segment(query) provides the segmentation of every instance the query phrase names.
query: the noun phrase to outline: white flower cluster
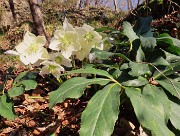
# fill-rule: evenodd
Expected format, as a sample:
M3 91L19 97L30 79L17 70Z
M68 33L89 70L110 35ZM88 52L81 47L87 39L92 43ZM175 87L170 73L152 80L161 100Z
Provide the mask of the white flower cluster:
M80 60L81 62L84 58L88 58L89 55L92 48L97 47L96 45L99 44L99 46L102 40L102 36L97 33L94 29L94 28L86 24L85 24L81 27L74 27L70 24L66 18L65 18L62 29L60 30L56 30L53 37L52 38L50 43L49 48L57 52L53 53L48 53L47 49L43 47L45 45L46 41L45 37L43 36L36 36L28 31L24 36L24 39L20 44L15 47L16 51L10 50L6 51L5 54L16 55L18 55L22 63L26 65L43 65L42 69L40 73L42 75L51 73L52 75L58 79L61 73L65 69L61 66L72 67L71 60L71 56L75 56L75 58Z

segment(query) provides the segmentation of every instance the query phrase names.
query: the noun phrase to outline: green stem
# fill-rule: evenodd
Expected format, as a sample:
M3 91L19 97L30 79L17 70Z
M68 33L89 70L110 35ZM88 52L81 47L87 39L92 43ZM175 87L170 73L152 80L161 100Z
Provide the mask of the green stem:
M34 99L46 99L44 97L38 96L30 96L27 98Z
M122 88L125 89L125 87L113 78L112 77L108 77L111 81L116 83L117 84Z
M130 47L128 52L126 53L130 53L132 50L132 48L133 46L131 41L129 41L130 43Z

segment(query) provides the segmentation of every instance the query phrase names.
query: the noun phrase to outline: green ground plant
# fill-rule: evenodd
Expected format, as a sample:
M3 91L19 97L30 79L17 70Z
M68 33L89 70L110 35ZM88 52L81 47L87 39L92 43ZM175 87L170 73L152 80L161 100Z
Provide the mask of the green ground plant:
M89 101L87 106L83 112L81 118L80 136L110 136L113 132L116 121L120 112L120 105L125 101L130 100L137 118L141 126L145 128L151 132L151 135L162 136L175 136L180 130L180 126L179 122L180 118L180 105L180 79L179 75L180 65L180 40L176 39L165 33L153 35L151 31L150 24L152 20L152 17L148 17L144 18L139 18L133 28L130 23L126 22L123 23L123 31L118 31L112 28L102 27L104 28L95 29L96 33L88 24L78 28L75 28L65 21L62 30L55 32L55 37L53 38L49 47L53 50L61 51L60 52L62 56L57 56L49 62L47 62L48 56L40 55L40 60L45 60L46 62L42 62L45 71L41 70L40 75L51 73L61 84L57 90L51 92L49 96L49 108L53 108L58 103L62 103L65 99L70 98L78 99L83 95L86 90L87 86L92 86L97 85L94 88L95 93ZM15 78L12 88L7 93L3 93L0 99L0 115L9 119L14 119L16 115L13 109L13 99L11 98L18 96L28 90L33 89L37 86L35 79L39 71L34 72L24 72ZM55 41L58 32L63 36L58 40L62 40L58 47L62 45L71 45L75 51L71 51L68 56L64 48L58 49L55 43L60 41ZM81 48L73 46L72 39L67 39L66 35L71 35L76 36L75 31L80 34L79 40L81 44ZM20 55L20 60L28 65L32 65L35 60L29 60L29 63L22 58L22 54L18 52L7 52L10 54ZM63 83L62 82L60 77L74 74L76 75ZM76 68L75 59L78 59L82 61L82 68ZM65 66L64 68L56 65L54 60L61 60L61 64ZM31 46L31 51L36 50L35 46ZM102 38L97 32L104 33ZM83 51L87 53L85 56L82 55ZM30 57L26 54L24 54L25 58ZM71 70L66 70L66 67L70 67ZM47 54L43 47L43 53ZM71 62L72 66L68 63Z

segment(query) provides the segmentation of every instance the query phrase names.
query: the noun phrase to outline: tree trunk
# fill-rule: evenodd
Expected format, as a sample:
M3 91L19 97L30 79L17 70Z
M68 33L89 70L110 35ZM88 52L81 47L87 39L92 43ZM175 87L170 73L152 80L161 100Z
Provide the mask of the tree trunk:
M114 1L115 12L118 12L118 8L117 1L116 0L112 0Z
M17 22L17 19L15 11L14 4L13 0L9 0L10 9L13 17L14 21Z
M82 0L77 0L76 9L80 9L82 6Z
M132 10L133 9L132 2L131 0L127 0L127 2L128 10Z
M29 0L29 4L31 12L31 13L33 20L36 30L37 35L45 36L48 43L49 43L49 41L45 31L43 18L42 15L40 8L38 5L37 0Z
M88 7L89 5L89 0L85 0L85 7Z

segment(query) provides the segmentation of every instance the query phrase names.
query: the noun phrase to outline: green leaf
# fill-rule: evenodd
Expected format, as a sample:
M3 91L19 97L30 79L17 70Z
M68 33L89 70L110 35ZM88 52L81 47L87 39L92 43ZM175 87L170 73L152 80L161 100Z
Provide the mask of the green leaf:
M18 86L23 85L24 86L26 91L28 90L35 89L37 85L37 82L33 80L23 80L19 82L15 85Z
M165 50L164 52L166 56L166 60L170 63L172 63L176 61L180 61L180 56L175 55L167 52Z
M168 61L167 61L162 57L160 56L156 58L154 57L153 61L152 59L152 64L156 66L161 66L159 65L164 66L168 66L169 65Z
M160 71L155 71L154 75L153 76L154 79L158 79L163 76L166 75L167 76L173 74L177 71L180 70L180 61L173 63L169 63L171 64L164 69L162 70L164 71L158 72Z
M165 115L163 107L158 101L156 98L151 95L142 95L140 89L130 88L127 87L125 91L128 97L129 97L132 104L134 108L135 113L141 125L146 128L150 130L157 136L175 136L168 128L165 123Z
M143 49L146 50L153 50L156 45L157 45L156 42L156 38L152 37L144 37L140 36L141 44Z
M81 120L80 136L110 136L113 132L116 120L118 119L120 102L120 86L114 83L115 84L110 84L105 87L101 90L96 93L91 99L88 104L86 108L82 114Z
M110 78L112 78L112 76L107 72L106 71L93 68L92 68L86 67L88 68L82 68L77 70L73 70L66 73L68 74L61 74L64 75L78 73L92 74L95 74L103 76Z
M145 55L140 45L137 51L136 58L137 63L138 62L143 62L145 59Z
M139 87L144 85L148 83L148 80L146 78L139 76L138 79L134 79L126 81L121 82L122 85L127 86Z
M173 125L176 129L180 130L180 106L177 104L173 102L171 102L171 109L170 120Z
M123 72L119 70L121 69L116 69L112 74L112 75L115 79L119 77L122 73Z
M170 102L167 96L161 87L157 87L153 85L148 84L144 86L142 94L145 95L150 95L154 97L154 99L158 100L158 101L162 106L164 109L166 123L168 122L170 114L170 108L171 110L170 103Z
M180 40L173 38L167 34L163 34L159 35L156 39L157 39L157 43L159 47L170 53L180 56Z
M13 104L12 100L8 97L7 98L6 94L3 94L0 98L0 115L4 117L5 118L9 119L14 120L16 116L13 108Z
M173 54L180 56L180 48L175 46L170 46L167 48L165 48L163 49Z
M180 40L176 38L170 37L173 42L174 45L180 48Z
M11 97L15 97L20 95L24 93L24 88L22 87L12 87L8 92L9 96Z
M180 61L177 62L173 63L172 63L168 66L166 68L163 72L163 74L168 75L173 74L179 70L180 70Z
M140 17L136 22L135 26L134 27L134 31L135 31L137 35L141 35L145 33L150 31L151 27L150 29L150 23L151 23L153 18L150 16L149 17L145 17L145 18Z
M149 75L151 72L149 68L149 65L147 64L137 63L133 62L129 62L129 66L131 69L132 70L128 72L128 74L134 77L136 77L144 75L148 73Z
M163 42L167 44L168 45L172 45L176 46L180 48L180 40L176 38L171 37L169 34L165 33L161 34L157 37L157 39L159 42ZM165 45L164 44L164 46L165 46Z
M39 73L40 72L28 72L25 76L24 78L23 76L23 80L28 80L26 79L31 80L36 80L36 78Z
M134 31L130 23L128 22L123 22L123 30L124 34L128 37L131 42L135 40L135 39L139 39L139 38Z
M21 72L14 80L14 84L15 83L24 77L25 77L25 75L29 72L27 71L23 71L25 72Z
M169 92L173 95L180 99L180 82L175 81L170 79L165 79L163 80L156 80L157 82Z
M49 108L52 108L55 104L63 102L66 98L77 98L81 97L81 96L83 93L85 89L88 85L95 84L105 85L106 84L111 81L109 79L99 78L91 79L87 79L83 77L77 77L70 79L65 82L56 90L50 93L49 100L50 104L49 102Z
M141 35L141 36L146 37L153 37L153 34L150 29L149 31L142 34Z
M114 55L118 56L124 59L124 60L131 61L131 60L124 55L120 53L114 53L106 51L101 50L94 48L93 48L91 52L96 54L95 55L95 56L100 59L110 59L108 58Z

